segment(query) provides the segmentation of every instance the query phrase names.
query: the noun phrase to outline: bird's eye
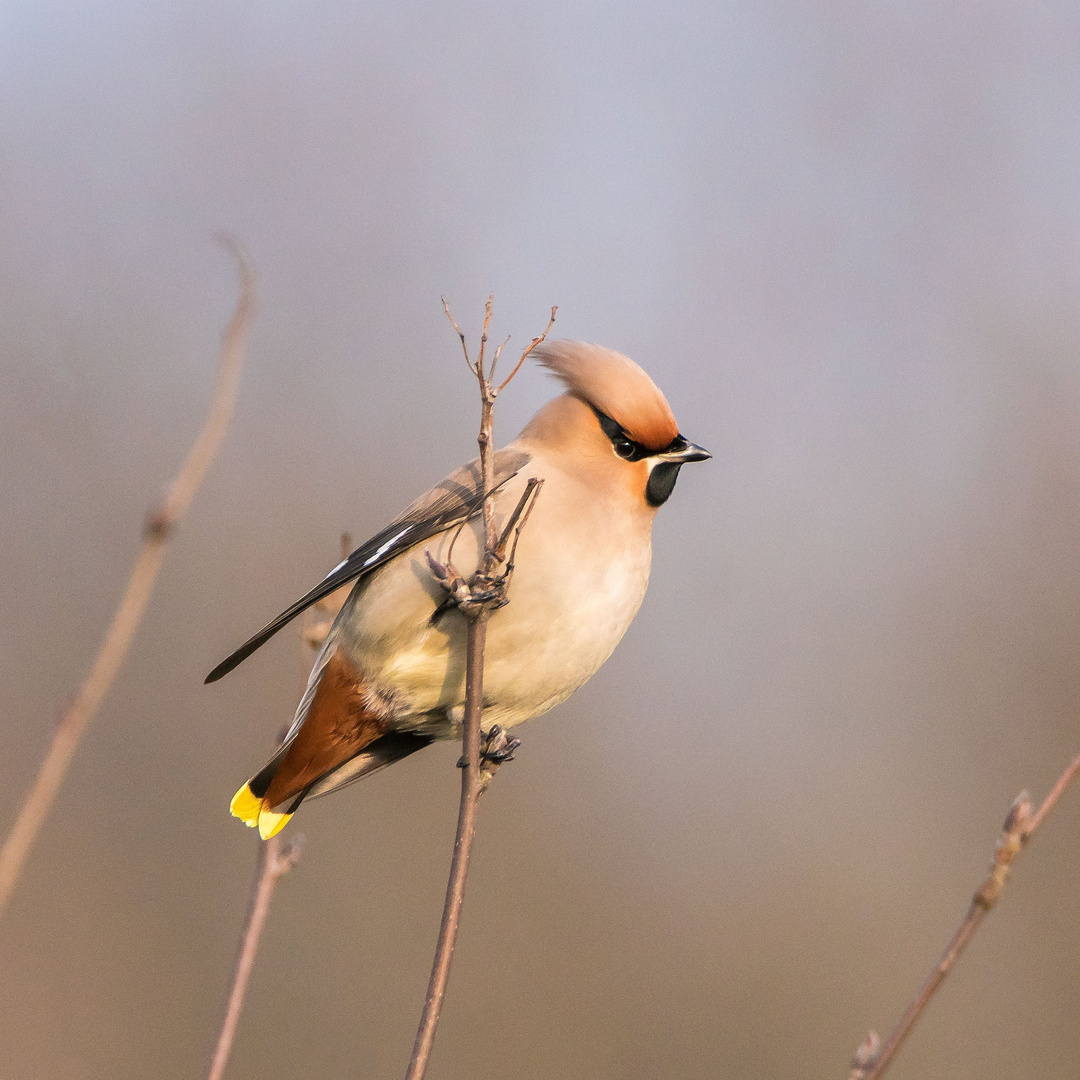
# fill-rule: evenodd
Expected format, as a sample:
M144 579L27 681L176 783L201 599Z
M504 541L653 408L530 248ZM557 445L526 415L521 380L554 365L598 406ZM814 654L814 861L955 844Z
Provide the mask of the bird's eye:
M628 437L617 422L598 410L593 409L604 433L610 440L615 453L620 457L626 460L636 461L645 455L645 449Z

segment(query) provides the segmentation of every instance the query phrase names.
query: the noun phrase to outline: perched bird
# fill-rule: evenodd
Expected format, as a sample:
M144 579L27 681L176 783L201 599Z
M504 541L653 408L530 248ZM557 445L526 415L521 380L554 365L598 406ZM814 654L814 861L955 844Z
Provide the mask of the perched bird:
M682 464L709 459L710 454L681 435L664 395L637 363L610 349L573 341L550 341L531 354L565 384L566 391L543 407L511 444L494 454L497 517L504 522L532 476L544 480L535 508L520 537L509 604L490 615L485 652L483 730L508 729L559 704L592 676L615 649L642 602L650 573L652 521L670 495ZM345 560L321 582L213 670L205 681L214 682L239 664L295 616L355 578L355 583L321 648L293 722L278 752L233 798L231 812L268 838L278 832L306 797L327 794L440 739L460 736L465 696L466 619L442 603L447 595L433 575L428 558L454 563L467 578L483 552L482 487L478 460L451 474Z

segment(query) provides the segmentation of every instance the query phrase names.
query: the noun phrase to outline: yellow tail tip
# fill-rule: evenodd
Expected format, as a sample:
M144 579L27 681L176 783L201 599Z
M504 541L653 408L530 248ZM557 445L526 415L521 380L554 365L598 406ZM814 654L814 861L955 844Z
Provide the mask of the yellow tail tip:
M276 813L265 807L264 800L254 796L249 784L245 784L234 796L230 805L231 814L238 818L251 828L258 828L261 838L265 840L277 834L288 822L292 815L287 813Z
M276 813L264 809L258 816L258 826L261 839L266 840L276 835L281 831L291 818L293 814L285 813Z
M248 826L253 828L258 826L260 817L263 807L263 801L255 796L251 790L249 784L245 783L235 794L230 805L231 814L244 822Z

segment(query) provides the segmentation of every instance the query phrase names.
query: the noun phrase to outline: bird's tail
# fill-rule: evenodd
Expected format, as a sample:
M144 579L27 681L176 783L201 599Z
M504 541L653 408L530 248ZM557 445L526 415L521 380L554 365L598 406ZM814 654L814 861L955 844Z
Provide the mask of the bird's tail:
M430 737L389 731L385 713L376 696L368 694L355 668L332 647L319 660L289 736L270 761L235 794L230 807L232 814L259 831L264 840L279 833L307 795L325 794L410 754L431 742Z
M266 805L267 799L255 796L250 781L242 786L233 797L230 806L231 813L250 827L258 829L261 838L265 840L277 834L288 823L294 811L276 813Z
M292 800L285 810L271 806L266 795L258 796L256 792L264 789L270 781L261 780L266 769L240 788L234 796L230 806L231 813L250 827L259 829L260 837L267 839L277 834L288 822L304 799L321 797L354 782L427 746L434 740L431 736L405 732L395 732L379 737L352 758L320 777Z

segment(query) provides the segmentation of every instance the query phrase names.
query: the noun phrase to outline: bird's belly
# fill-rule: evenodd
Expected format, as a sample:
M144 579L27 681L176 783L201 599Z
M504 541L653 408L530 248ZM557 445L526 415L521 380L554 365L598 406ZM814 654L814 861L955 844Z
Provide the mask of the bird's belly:
M491 615L488 626L484 673L485 728L496 722L507 728L548 710L565 699L599 668L618 644L640 606L648 582L650 551L646 543L612 558L585 557L551 567L543 558L521 559L509 592L510 604ZM415 551L399 561L392 573L374 575L350 600L339 628L340 646L387 706L396 726L448 734L450 723L459 722L464 700L466 621L458 612L448 611L432 623L432 615L443 597L428 572L421 552Z

